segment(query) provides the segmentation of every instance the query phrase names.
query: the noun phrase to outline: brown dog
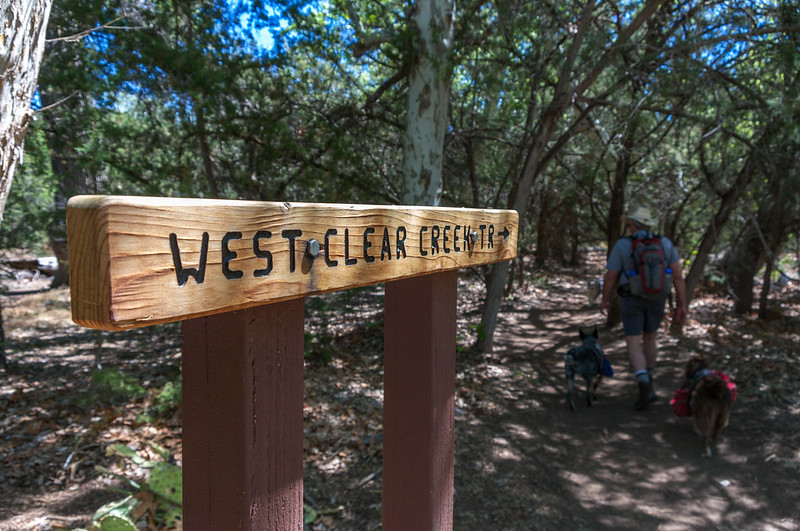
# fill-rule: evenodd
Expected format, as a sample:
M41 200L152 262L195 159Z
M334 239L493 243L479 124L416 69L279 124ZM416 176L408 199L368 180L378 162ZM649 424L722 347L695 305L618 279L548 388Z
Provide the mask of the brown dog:
M694 429L701 439L703 448L702 457L710 458L712 454L711 449L711 441L717 441L722 429L727 426L730 412L735 398L726 376L716 371L709 370L707 360L701 355L693 355L686 365L685 372L691 391L689 403L694 423Z

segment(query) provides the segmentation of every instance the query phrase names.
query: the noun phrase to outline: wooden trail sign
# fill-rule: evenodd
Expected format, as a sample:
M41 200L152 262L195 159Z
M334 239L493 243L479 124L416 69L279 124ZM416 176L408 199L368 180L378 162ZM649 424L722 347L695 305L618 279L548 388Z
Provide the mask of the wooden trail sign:
M384 423L382 528L388 531L412 529L452 530L454 478L454 431L457 269L511 259L516 255L518 216L515 211L102 196L79 196L68 201L67 218L73 320L84 326L112 330L183 320L183 527L203 531L229 528L277 531L303 528L303 384L304 296L385 282Z
M119 330L192 318L338 290L512 259L516 255L518 220L517 211L426 207L351 205L113 196L76 196L67 204L67 225L70 254L70 280L73 319L80 325L98 329Z

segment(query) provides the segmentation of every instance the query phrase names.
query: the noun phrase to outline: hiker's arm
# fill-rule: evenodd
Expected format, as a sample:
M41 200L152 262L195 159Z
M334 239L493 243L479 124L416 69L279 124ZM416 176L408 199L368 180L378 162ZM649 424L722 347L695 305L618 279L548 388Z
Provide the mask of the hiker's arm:
M676 320L680 323L684 322L688 314L688 310L686 294L686 286L685 281L682 275L681 264L679 260L669 265L673 276L673 283L675 287L677 301L676 302Z
M601 311L605 313L608 309L610 297L616 286L616 283L619 275L619 271L607 270L604 278L601 305Z

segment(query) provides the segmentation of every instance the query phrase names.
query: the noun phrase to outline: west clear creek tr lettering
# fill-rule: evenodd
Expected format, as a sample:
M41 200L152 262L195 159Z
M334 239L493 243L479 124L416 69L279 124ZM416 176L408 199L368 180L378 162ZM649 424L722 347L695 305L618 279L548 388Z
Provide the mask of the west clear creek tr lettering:
M330 228L325 233L323 243L314 238L307 240L305 250L306 255L315 258L322 250L327 268L340 266L340 261L334 258L331 251L331 243L334 238L343 238L344 253L342 257L344 265L356 265L359 261L358 254L367 263L396 259L400 260L408 258L406 243L408 233L405 226L399 226L390 233L389 227L383 227L379 250L373 254L375 227L366 227L357 242L352 242L349 228L343 229L343 234L336 228ZM474 248L493 249L495 244L495 226L480 224L475 231L471 226L456 225L422 226L419 230L419 256L425 257L443 253L471 252ZM183 287L191 277L198 285L204 282L208 256L209 232L202 233L199 267L184 266L181 256L179 237L175 232L169 234L169 242L178 285ZM247 238L241 231L229 231L221 239L221 269L224 277L229 280L244 278L244 271L232 268L231 263L239 257L239 252L231 250L229 243ZM258 230L252 236L252 255L263 261L263 266L252 271L252 277L265 277L270 275L274 266L272 252L262 248L262 243L273 238L272 231ZM280 235L287 247L289 259L288 269L291 274L296 271L298 245L295 243L303 237L303 231L299 229L285 229ZM505 240L510 234L507 227L497 234Z
M120 330L210 315L329 292L509 260L516 256L518 221L517 211L442 207L361 205L115 196L75 196L67 205L67 227L70 250L70 286L74 320L80 325L108 330Z

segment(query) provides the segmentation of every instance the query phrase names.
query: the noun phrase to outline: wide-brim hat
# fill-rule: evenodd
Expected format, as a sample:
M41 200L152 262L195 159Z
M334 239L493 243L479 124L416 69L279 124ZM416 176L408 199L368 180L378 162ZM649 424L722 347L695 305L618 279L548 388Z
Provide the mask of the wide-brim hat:
M643 226L650 228L654 227L659 222L653 215L649 208L642 206L637 206L636 208L632 209L630 213L622 216L622 221L626 223L629 221L633 221Z

